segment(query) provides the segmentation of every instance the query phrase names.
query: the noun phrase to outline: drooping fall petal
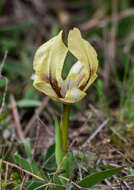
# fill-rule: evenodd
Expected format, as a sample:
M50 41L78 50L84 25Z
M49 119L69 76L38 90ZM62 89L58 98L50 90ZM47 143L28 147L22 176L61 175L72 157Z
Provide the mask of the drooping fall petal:
M53 99L57 100L58 98L57 94L56 94L51 85L52 84L48 84L50 83L43 81L45 80L41 80L38 76L34 81L33 86L40 91L44 93Z

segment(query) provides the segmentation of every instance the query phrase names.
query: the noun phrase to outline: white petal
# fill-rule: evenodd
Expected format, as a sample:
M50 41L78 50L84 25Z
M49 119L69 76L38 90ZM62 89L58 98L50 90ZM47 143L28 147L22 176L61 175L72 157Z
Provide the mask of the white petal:
M72 67L70 70L70 71L66 79L62 82L61 87L61 93L63 97L65 97L66 91L71 89L75 87L76 88L80 88L86 84L88 79L88 78L85 67L84 66L80 61L77 61Z
M64 102L67 103L73 103L81 100L86 94L86 93L76 88L73 88L71 89L66 92L66 97L65 95Z

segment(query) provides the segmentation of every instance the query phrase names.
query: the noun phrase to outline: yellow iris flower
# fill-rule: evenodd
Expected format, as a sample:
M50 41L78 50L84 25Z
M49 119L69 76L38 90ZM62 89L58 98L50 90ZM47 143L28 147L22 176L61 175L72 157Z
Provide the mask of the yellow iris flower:
M98 64L97 55L95 50L88 41L84 40L81 35L79 29L75 28L69 31L68 38L68 47L63 43L62 36L62 31L56 36L51 39L39 47L35 55L33 63L33 67L35 71L33 86L40 91L44 93L54 100L59 101L63 103L73 103L79 101L86 95L86 91L89 87L94 81L97 77L96 71L97 73ZM62 78L62 71L65 59L68 51L70 51L78 60L72 67L68 75L64 81Z

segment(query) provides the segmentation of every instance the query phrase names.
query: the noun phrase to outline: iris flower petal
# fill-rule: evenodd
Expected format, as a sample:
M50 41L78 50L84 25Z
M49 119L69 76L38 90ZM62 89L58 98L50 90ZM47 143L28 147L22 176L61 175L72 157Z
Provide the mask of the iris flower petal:
M95 80L97 78L97 74L95 73L96 74L92 75L87 84L83 90L84 91L86 91L89 87Z
M58 96L57 95L49 83L48 83L43 80L39 79L39 77L37 77L34 81L33 86L40 91L44 93L53 99L57 100Z
M71 89L66 92L66 94L65 98L60 98L59 100L63 102L64 103L72 103L80 101L86 94L85 92L80 90L80 89L74 87L74 88Z
M97 54L95 50L88 41L84 40L81 36L81 35L80 31L76 28L75 28L69 32L68 39L68 46L69 50L85 67L87 72L86 76L87 78L92 74L93 74L97 71L98 65L98 63Z
M72 67L68 75L66 80L73 79L75 80L75 85L80 88L82 85L83 87L85 83L86 83L88 79L86 76L87 72L86 74L86 70L82 63L79 61L77 61ZM69 87L72 88L72 86Z
M86 70L87 75L86 73L86 75L87 79L89 77L89 73L90 69L88 57L87 53L90 53L88 52L87 52L85 48L85 44L80 32L77 28L75 28L69 32L68 39L68 45L69 51L82 63Z
M33 64L33 69L35 70L36 74L37 75L41 76L39 77L46 81L46 79L49 83L49 79L50 75L49 77L50 71L49 73L51 61L50 56L51 47L52 47L55 41L55 39L58 37L55 37L53 38L39 47L36 52L34 57Z
M55 40L55 41L52 47L51 46L50 55L51 59L50 70L52 80L56 81L56 83L57 81L59 88L61 83L62 77L62 71L64 63L64 62L68 49L64 44L62 38L62 32L60 32L60 33Z
M62 82L61 89L61 93L63 96L64 97L65 97L66 91L74 87L80 88L85 85L87 81L86 74L86 70L84 66L82 65L80 61L77 61L72 67L70 70L70 71L66 79Z
M83 39L84 43L84 46L87 53L88 58L91 72L91 74L93 74L97 71L98 67L98 63L97 54L95 50L88 41L84 40Z
M68 49L64 44L62 40L62 30L58 35L42 45L37 51L35 55L34 61L33 63L34 69L37 75L39 75L41 79L46 81L48 82L55 81L59 84L57 85L60 86L61 76L64 60L66 56Z

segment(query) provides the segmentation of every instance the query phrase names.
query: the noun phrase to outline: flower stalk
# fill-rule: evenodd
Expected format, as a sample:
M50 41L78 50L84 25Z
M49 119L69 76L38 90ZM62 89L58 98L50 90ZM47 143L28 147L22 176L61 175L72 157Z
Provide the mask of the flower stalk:
M69 118L70 108L70 104L63 104L63 110L64 108L63 113L63 118L61 122L60 128L61 130L62 142L63 154L65 155L67 153L67 149L68 135L68 128Z
M65 156L67 155L67 151L68 139L68 130L69 118L70 108L70 104L63 104L63 117L59 126L58 121L59 120L55 119L55 150L56 162L59 170L60 169L63 167L62 164L64 157Z

